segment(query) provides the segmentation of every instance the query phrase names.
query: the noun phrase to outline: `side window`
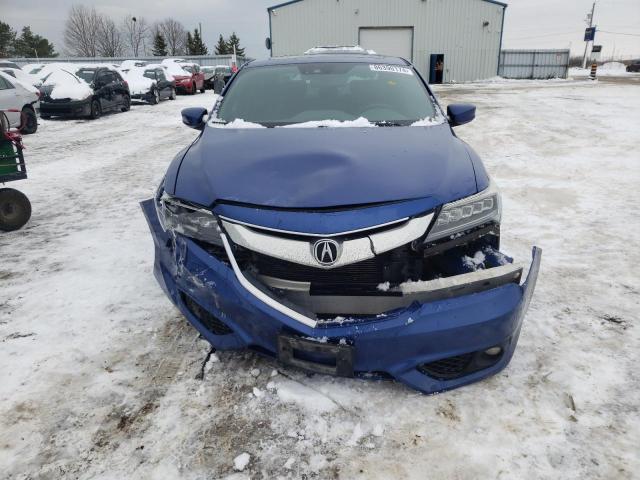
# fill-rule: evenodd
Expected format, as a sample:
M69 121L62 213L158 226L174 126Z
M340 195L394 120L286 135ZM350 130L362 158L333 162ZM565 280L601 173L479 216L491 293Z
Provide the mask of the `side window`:
M195 73L199 73L200 71L200 67L198 65L194 65Z
M109 73L107 72L100 72L96 79L96 83L103 85L107 85L112 82Z
M165 75L163 71L161 70L156 70L157 78L160 81L165 81L167 80Z
M4 78L2 77L0 77L0 89L11 89L15 88L14 85Z
M123 80L121 76L118 72L110 72L113 77L112 81L120 82L124 81Z

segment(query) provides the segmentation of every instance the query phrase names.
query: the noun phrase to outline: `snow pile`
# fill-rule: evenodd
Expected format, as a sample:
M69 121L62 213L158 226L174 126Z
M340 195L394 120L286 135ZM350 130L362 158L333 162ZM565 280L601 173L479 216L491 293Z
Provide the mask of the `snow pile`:
M364 117L360 117L356 119L348 121L331 120L331 119L316 121L312 121L287 125L280 127L281 128L363 128L376 127L376 125L372 123Z
M129 85L130 93L134 95L140 95L148 93L156 83L153 80L144 76L145 69L143 68L132 67L127 71L120 70L120 73Z
M601 72L619 73L621 72L626 73L626 65L620 62L614 62L608 62L598 67L598 70L603 71Z
M44 87L49 86L53 86L53 87L49 95L52 99L63 99L68 98L72 100L82 100L92 95L93 91L87 83L70 72L63 70L57 70L50 74L45 80L42 85Z
M249 463L251 457L248 453L244 452L236 457L235 458L233 462L234 464L234 469L237 471L242 471L246 468Z
M463 256L462 261L465 267L466 267L473 271L484 268L484 263L486 259L485 254L481 251L477 251L473 257Z
M438 125L443 123L443 118L437 116L435 117L427 117L423 119L417 121L411 124L412 127L418 127L427 126Z

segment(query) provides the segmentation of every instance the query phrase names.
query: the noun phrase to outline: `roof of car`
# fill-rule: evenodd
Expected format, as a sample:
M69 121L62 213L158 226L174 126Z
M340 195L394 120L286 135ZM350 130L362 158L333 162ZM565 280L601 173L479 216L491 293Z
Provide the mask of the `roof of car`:
M367 63L365 64L380 63L390 65L401 65L405 66L411 64L407 60L397 57L374 54L366 54L322 53L324 54L294 56L278 57L272 57L265 60L255 60L246 65L246 67L259 67L273 65L281 65L311 63Z

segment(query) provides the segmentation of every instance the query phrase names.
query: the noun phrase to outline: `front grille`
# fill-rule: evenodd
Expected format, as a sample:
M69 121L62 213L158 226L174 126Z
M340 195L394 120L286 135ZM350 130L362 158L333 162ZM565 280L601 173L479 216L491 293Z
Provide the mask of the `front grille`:
M473 359L474 353L465 354L451 357L420 365L417 369L422 373L440 380L447 380L459 377L463 374Z
M181 292L181 296L182 300L191 314L211 332L216 335L225 335L233 333L233 330L224 323L201 306L194 300L183 292Z
M237 258L243 269L249 269L261 275L294 281L311 283L312 291L318 294L327 293L335 288L342 288L348 286L354 289L370 288L376 291L377 285L385 282L400 283L409 279L420 279L423 272L423 261L419 254L412 252L408 245L363 261L341 267L327 269L311 267L246 250L238 247L234 252L238 254Z

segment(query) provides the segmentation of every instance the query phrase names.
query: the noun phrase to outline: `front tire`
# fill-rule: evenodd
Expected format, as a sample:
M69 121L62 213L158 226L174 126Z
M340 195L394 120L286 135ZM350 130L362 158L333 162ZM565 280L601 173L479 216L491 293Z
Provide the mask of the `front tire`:
M97 119L101 116L102 110L101 112L101 107L99 102L97 99L93 99L91 103L91 108L89 118L93 119Z
M151 105L155 105L159 103L160 101L160 95L159 90L155 89L152 92L152 94L149 102Z
M129 95L125 95L123 98L123 104L120 111L125 112L130 110L131 103L131 100Z
M171 92L169 99L172 100L176 100L177 97L175 88L173 88L172 87Z
M21 125L21 132L25 134L32 134L36 132L38 125L37 120L37 116L34 109L29 106L25 106L22 110L23 125Z
M193 82L192 87L189 93L191 95L195 95L197 91L196 86L195 82L194 84Z
M27 223L31 216L31 204L27 197L22 193L17 190L9 188L0 189L0 230L5 231L12 231L20 229Z
M203 87L200 89L200 93L205 93L206 88L205 87L203 83Z

